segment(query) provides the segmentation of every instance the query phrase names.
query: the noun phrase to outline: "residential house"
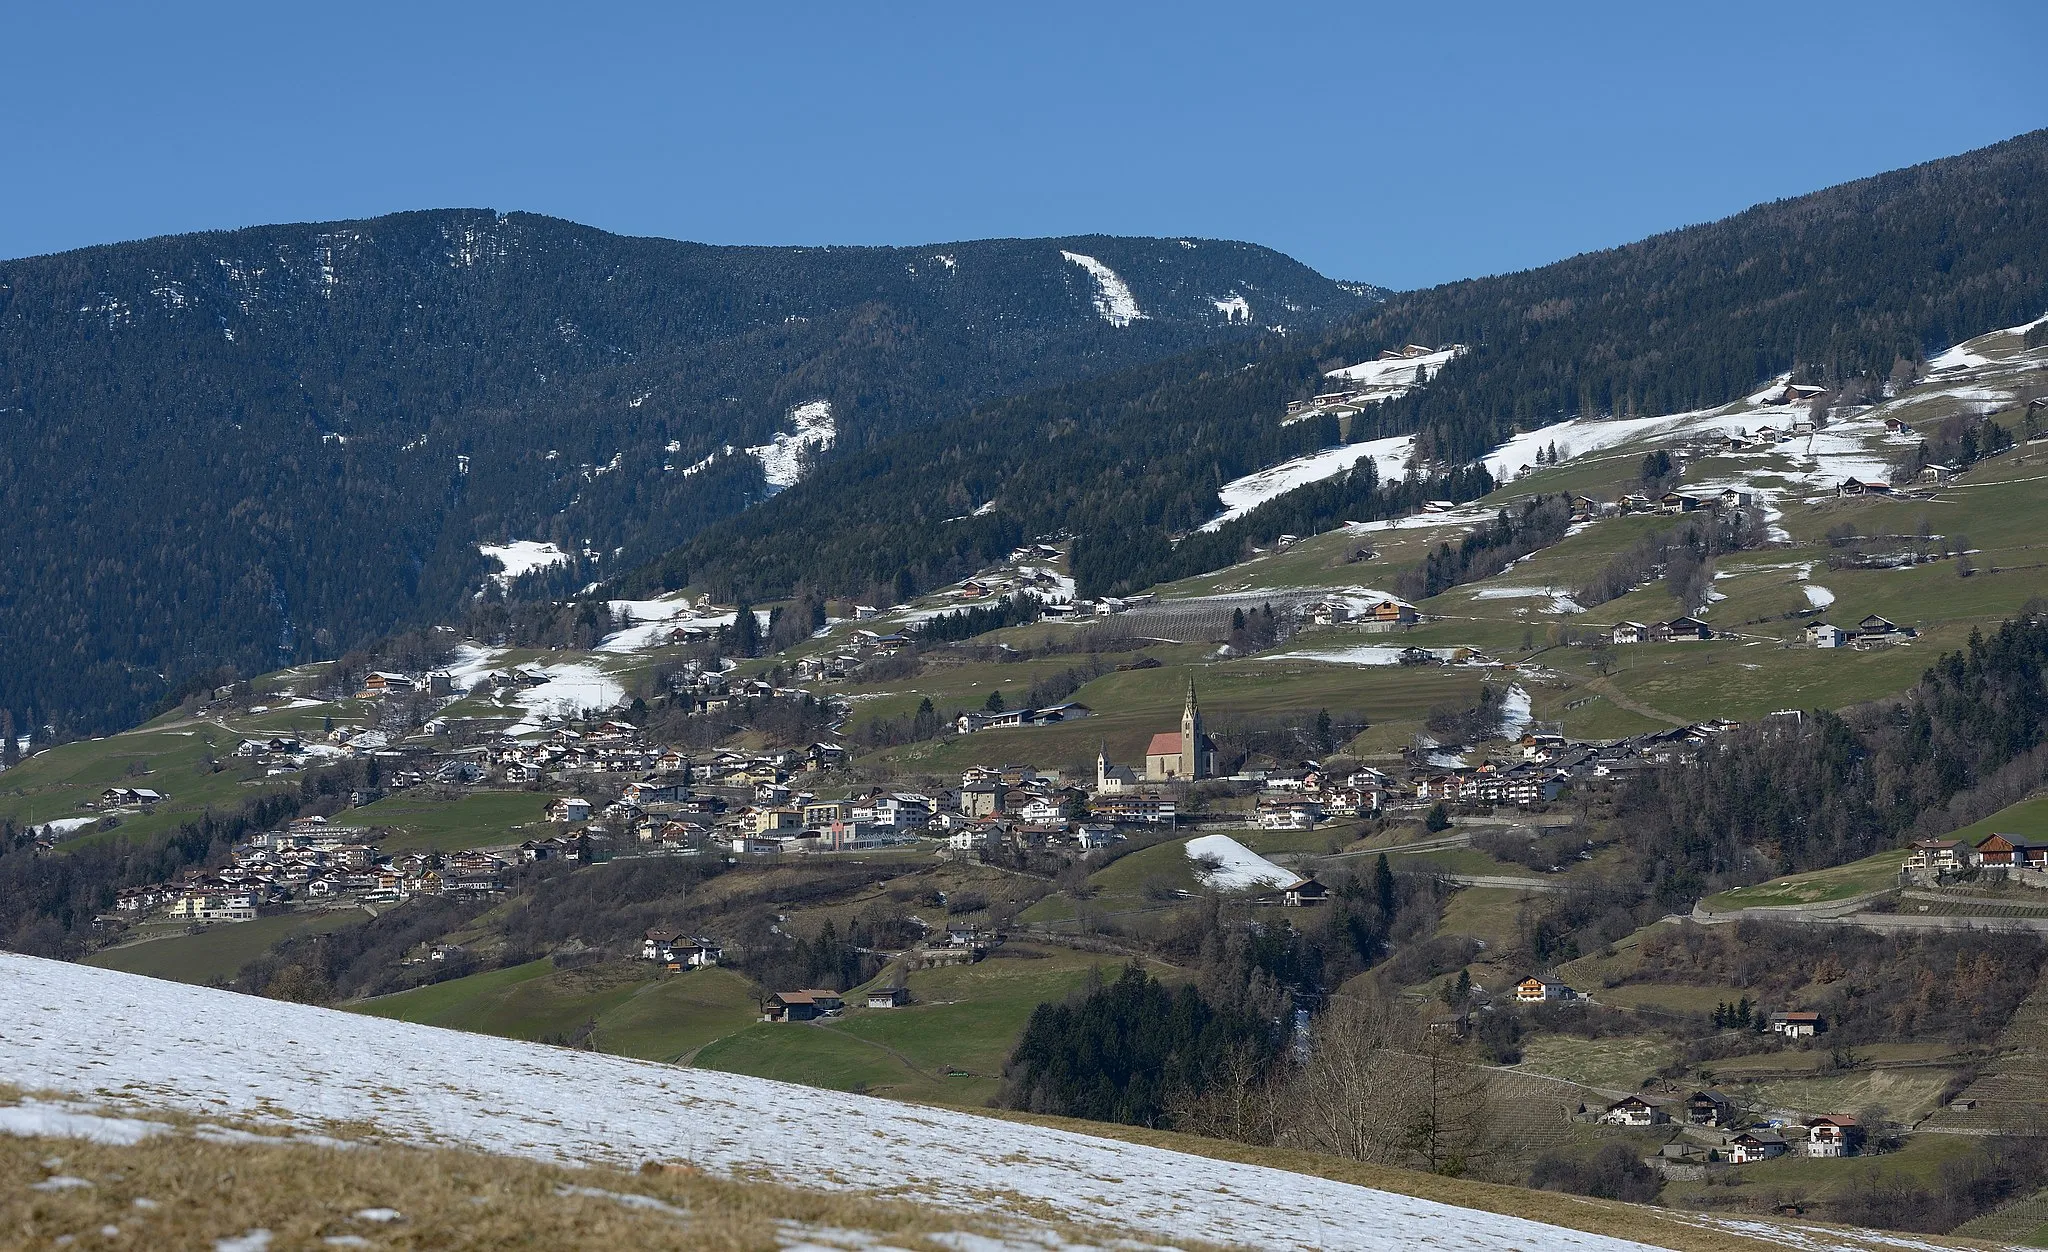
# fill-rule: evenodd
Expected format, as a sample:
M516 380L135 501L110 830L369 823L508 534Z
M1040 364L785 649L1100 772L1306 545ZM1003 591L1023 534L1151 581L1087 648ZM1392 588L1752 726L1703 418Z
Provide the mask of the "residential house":
M866 1006L870 1009L892 1009L910 1003L910 995L907 988L898 986L887 988L872 988L867 992Z
M1876 614L1871 614L1858 623L1855 633L1859 642L1866 640L1886 642L1917 637L1917 631L1909 627L1902 627Z
M1652 642L1704 641L1712 638L1712 629L1705 623L1693 617L1681 617L1651 626L1650 638Z
M1095 817L1117 823L1170 824L1176 819L1176 806L1172 799L1155 795L1135 794L1099 795L1091 801L1091 812Z
M1670 1120L1663 1108L1653 1104L1639 1096L1631 1095L1609 1105L1597 1120L1604 1124L1634 1127L1644 1127L1664 1124Z
M558 798L547 807L547 819L552 822L561 823L577 823L586 822L591 818L592 807L589 801L580 797L566 796Z
M1609 628L1611 641L1617 645L1644 643L1649 628L1643 624L1631 621L1622 621Z
M1960 840L1924 839L1909 844L1909 853L1902 865L1902 871L1909 873L1942 873L1959 872L1971 862L1971 849L1966 848Z
M1889 494L1891 490L1890 483L1874 480L1862 480L1851 476L1838 485L1838 495L1852 497L1876 494Z
M1366 617L1373 622L1381 624L1413 624L1419 621L1419 612L1414 606L1397 600L1387 599L1374 604L1366 613Z
M1003 811L1007 797L1007 790L1001 782L986 782L962 787L958 794L958 811L968 818L977 820L996 817Z
M1536 1003L1569 1000L1576 997L1576 992L1560 980L1548 975L1532 975L1515 984L1515 1000L1524 1003Z
M1853 1154L1862 1139L1862 1130L1855 1117L1847 1115L1821 1115L1807 1120L1805 1124L1807 1132L1806 1153L1809 1157L1836 1158Z
M756 809L752 815L752 833L758 836L774 836L784 834L792 834L804 827L802 810L787 806L769 806Z
M1746 1131L1732 1137L1726 1145L1725 1154L1729 1162L1735 1164L1753 1163L1770 1159L1785 1154L1789 1148L1786 1141L1775 1133L1767 1131Z
M1937 465L1929 464L1922 469L1919 477L1921 482L1930 484L1941 485L1947 484L1952 478L1955 472L1953 467L1945 465Z
M1735 1120L1737 1113L1732 1103L1727 1097L1716 1091L1704 1090L1693 1092L1686 1101L1687 1119L1690 1124L1704 1126L1727 1126Z
M1287 907L1310 907L1326 903L1328 899L1328 889L1312 877L1300 879L1282 889L1282 904Z
M1852 633L1825 622L1818 622L1808 625L1804 633L1806 641L1812 647L1825 649L1836 649L1845 647L1853 637Z
M1825 1030L1825 1021L1820 1013L1807 1011L1772 1013L1768 1019L1771 1031L1791 1038L1810 1038Z
M2034 842L2022 836L1999 832L1994 832L1976 845L1970 859L1976 864L1986 869L2001 870L2026 868L2039 869L2048 868L2048 843Z
M1700 506L1700 499L1696 496L1674 491L1666 493L1658 499L1656 509L1657 513L1671 515L1696 511Z
M1315 800L1262 797L1258 802L1257 820L1260 830L1308 830L1313 828L1322 816L1320 805Z

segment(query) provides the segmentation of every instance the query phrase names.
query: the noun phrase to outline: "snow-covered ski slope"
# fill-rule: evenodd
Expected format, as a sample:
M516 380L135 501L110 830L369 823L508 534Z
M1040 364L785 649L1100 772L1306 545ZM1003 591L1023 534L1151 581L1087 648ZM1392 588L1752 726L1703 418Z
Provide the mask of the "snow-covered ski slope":
M886 1100L399 1023L58 962L0 953L0 1080L27 1089L271 1122L317 1132L329 1120L368 1120L391 1138L560 1162L636 1166L647 1160L687 1160L710 1171L756 1170L785 1183L886 1188L934 1205L987 1214L1027 1209L1162 1237L1271 1248L1387 1250L1414 1248L1618 1251L1645 1245L1312 1177Z

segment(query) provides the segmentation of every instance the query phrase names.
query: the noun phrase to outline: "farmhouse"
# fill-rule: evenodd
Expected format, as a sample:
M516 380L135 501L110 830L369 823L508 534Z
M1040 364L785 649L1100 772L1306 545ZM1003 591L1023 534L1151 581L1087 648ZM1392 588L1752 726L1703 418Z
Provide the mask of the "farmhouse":
M1298 880L1284 888L1282 894L1283 905L1290 907L1308 907L1326 903L1329 890L1312 877Z
M866 1005L869 1009L890 1009L908 1004L911 998L906 987L898 987L870 989L867 994Z
M1518 982L1515 987L1515 998L1518 1002L1529 1003L1569 1000L1576 997L1576 993L1562 981L1548 975L1532 975Z
M1937 873L1961 871L1970 860L1970 853L1959 840L1925 839L1913 842L1909 847L1909 853L1901 869L1908 872Z
M1832 649L1845 647L1853 637L1852 633L1825 622L1818 622L1809 625L1804 632L1807 644L1816 648Z
M843 1009L843 998L839 992L819 989L808 989L774 993L765 1007L764 1020L778 1022L796 1022L813 1020L820 1017L837 1016Z
M1768 1020L1773 1032L1793 1038L1809 1038L1825 1030L1825 1021L1818 1012L1784 1012L1771 1014Z
M1645 641L1648 629L1644 624L1631 621L1622 621L1611 627L1610 636L1613 643L1618 645L1629 644L1639 644Z
M1806 1154L1810 1157L1835 1158L1853 1154L1862 1137L1862 1131L1855 1117L1846 1115L1823 1115L1807 1120Z
M1766 1131L1747 1131L1732 1137L1725 1149L1728 1161L1735 1164L1745 1164L1767 1160L1785 1154L1789 1148L1786 1142L1780 1135Z
M1730 1124L1736 1116L1734 1107L1727 1097L1716 1091L1696 1091L1689 1096L1686 1103L1688 1122L1693 1125L1718 1126Z
M1653 624L1649 629L1650 642L1704 641L1712 638L1712 629L1705 623L1693 617L1679 617L1666 622Z
M2048 843L2038 843L2017 835L1994 832L1977 845L1971 857L1975 864L1987 869L2048 868Z
M1635 1127L1644 1127L1666 1123L1670 1120L1663 1109L1637 1096L1630 1095L1608 1106L1598 1120L1604 1124Z

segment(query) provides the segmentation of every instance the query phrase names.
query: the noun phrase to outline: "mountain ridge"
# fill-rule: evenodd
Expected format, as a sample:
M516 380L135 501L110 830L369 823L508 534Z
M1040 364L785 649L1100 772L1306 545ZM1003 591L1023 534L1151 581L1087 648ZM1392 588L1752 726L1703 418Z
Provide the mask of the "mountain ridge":
M1371 298L1252 243L1094 236L880 248L739 248L620 236L537 215L438 209L377 218L179 235L0 262L0 410L11 452L0 472L0 545L28 575L0 594L0 649L29 661L0 675L0 704L23 722L79 731L115 728L224 666L247 674L448 615L489 573L476 544L551 540L572 558L548 586L572 591L616 563L646 559L768 493L756 459L727 457L685 474L719 448L770 443L799 404L830 402L837 447L853 451L989 399L1287 325L1315 328L1369 305ZM1106 281L1068 252L1107 271L1139 314L1115 325L1102 311Z

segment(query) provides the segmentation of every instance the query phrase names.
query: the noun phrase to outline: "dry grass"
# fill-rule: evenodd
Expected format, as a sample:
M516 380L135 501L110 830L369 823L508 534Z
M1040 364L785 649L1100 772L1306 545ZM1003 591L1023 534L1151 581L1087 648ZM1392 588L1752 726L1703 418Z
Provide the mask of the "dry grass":
M777 1248L795 1243L856 1248L880 1243L927 1252L948 1252L951 1245L932 1236L979 1235L1026 1247L1021 1226L864 1194L797 1189L772 1179L733 1180L705 1175L686 1163L648 1162L639 1173L554 1167L520 1159L397 1146L367 1140L326 1144L285 1140L215 1142L199 1136L190 1118L152 1114L168 1131L126 1147L77 1139L0 1135L0 1247L113 1246L202 1249L265 1230L269 1239L244 1246L281 1250L335 1246L438 1250L466 1248L748 1250ZM1033 1230L1052 1229L1067 1243L1100 1243L1131 1232L1092 1230L1049 1219ZM15 1102L0 1088L0 1105Z
M1298 1150L1262 1147L1186 1134L1008 1111L973 1110L994 1117L1152 1146L1209 1158L1290 1171L1462 1207L1513 1216L1588 1233L1626 1239L1683 1252L1778 1252L1789 1246L1827 1246L1850 1252L1871 1252L1899 1246L1894 1236L1805 1221L1779 1223L1743 1215L1744 1234L1705 1215L1472 1180L1444 1177L1397 1167L1374 1165ZM1983 1248L1989 1245L1973 1240L1915 1234L1909 1238L1929 1247ZM1806 1242L1771 1237L1771 1225L1799 1231Z

